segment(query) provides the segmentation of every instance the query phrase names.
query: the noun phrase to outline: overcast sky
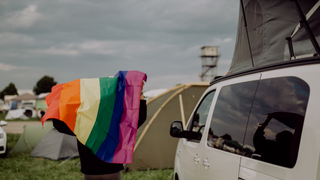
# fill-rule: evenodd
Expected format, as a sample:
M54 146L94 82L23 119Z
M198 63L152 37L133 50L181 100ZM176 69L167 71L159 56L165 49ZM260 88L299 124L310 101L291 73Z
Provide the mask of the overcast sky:
M137 70L147 73L148 79L145 90L161 88L170 88L180 83L187 83L200 81L201 66L200 51L201 46L219 46L219 52L220 56L217 71L219 75L225 75L229 68L233 54L238 22L239 2L235 0L45 0L26 0L20 1L0 0L0 92L11 82L14 83L17 89L33 89L37 81L45 75L52 76L59 84L82 78L95 78L115 75L119 70Z

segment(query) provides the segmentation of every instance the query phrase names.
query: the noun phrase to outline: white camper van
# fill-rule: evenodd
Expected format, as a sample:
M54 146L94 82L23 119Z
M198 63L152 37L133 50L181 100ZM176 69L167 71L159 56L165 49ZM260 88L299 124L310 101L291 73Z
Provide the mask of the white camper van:
M228 75L214 80L201 98L184 128L181 121L175 121L171 124L170 133L173 137L180 138L176 151L174 167L175 180L302 180L315 180L320 179L320 112L319 108L320 96L320 49L317 42L320 38L319 31L315 33L308 31L319 28L320 14L316 7L313 13L314 17L303 23L308 24L310 29L299 29L299 40L295 41L291 33L297 27L292 23L302 21L296 13L296 9L302 8L301 13L306 14L316 6L320 7L320 1L308 1L301 5L288 1L243 0L243 9L240 13L237 42L234 57ZM255 37L261 31L263 35L261 40L262 44L258 43L259 39L255 38L254 42L246 41L251 43L251 53L242 38L247 34L242 30L243 14L255 21L261 21L259 28L248 32L249 38ZM273 21L279 21L279 17L282 21L289 21L283 28ZM307 56L312 51L312 57L302 58L304 54ZM294 44L302 49L289 47ZM275 12L267 12L273 9L277 3ZM284 39L288 36L292 38L288 42ZM282 39L278 40L280 36L288 34ZM298 20L289 18L297 16ZM258 13L262 16L254 18ZM284 20L278 15L284 15ZM250 11L251 7L255 11Z
M172 123L171 132L172 136L181 138L177 146L175 162L175 173L179 180L187 180L199 179L203 180L238 179L274 180L279 179L297 180L306 179L311 180L319 178L320 158L320 121L319 100L320 85L319 80L320 74L320 58L309 60L297 61L293 63L285 63L276 67L267 68L218 79L207 89L190 118L186 128L182 132L182 123L178 121Z

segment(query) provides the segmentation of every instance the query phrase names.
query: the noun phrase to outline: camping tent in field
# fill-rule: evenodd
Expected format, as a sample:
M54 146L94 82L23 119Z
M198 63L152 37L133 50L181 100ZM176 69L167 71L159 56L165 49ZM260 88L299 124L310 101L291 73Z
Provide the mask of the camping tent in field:
M156 97L161 94L167 91L169 89L153 89L151 90L145 91L143 94L145 98L146 101L148 101L155 97Z
M25 124L23 133L20 135L19 139L14 147L10 152L31 152L41 139L46 134L53 128L52 122L50 121L49 121L45 123L43 127L42 126L41 122L39 122L39 125L26 125Z
M36 111L32 109L17 109L13 110L9 110L5 118L6 120L15 119L23 119L25 120L30 118L28 117L36 117Z
M76 136L72 136L64 134L59 132L54 128L52 128L40 141L33 150L30 155L30 157L40 157L55 160L63 159L71 157L78 157L77 141Z
M147 118L144 124L139 128L137 132L132 164L125 164L125 170L144 170L148 168L154 169L155 168L172 168L174 165L174 158L178 139L170 136L169 131L171 123L175 120L182 120L183 124L185 124L203 93L209 86L209 82L201 82L197 83L193 83L180 85L168 90L165 92L147 102Z
M16 110L12 110L8 111L8 112L5 118L6 120L15 119L19 119L17 118L22 119L29 119L29 117L28 117L23 113L25 113L25 109L14 109Z

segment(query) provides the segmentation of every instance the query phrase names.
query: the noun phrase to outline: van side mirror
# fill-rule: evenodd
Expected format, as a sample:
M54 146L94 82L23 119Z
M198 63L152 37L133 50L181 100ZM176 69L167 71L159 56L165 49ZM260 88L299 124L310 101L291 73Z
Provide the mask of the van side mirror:
M172 137L181 138L185 138L186 133L185 132L183 129L182 122L180 121L173 121L171 124L170 130L170 134Z

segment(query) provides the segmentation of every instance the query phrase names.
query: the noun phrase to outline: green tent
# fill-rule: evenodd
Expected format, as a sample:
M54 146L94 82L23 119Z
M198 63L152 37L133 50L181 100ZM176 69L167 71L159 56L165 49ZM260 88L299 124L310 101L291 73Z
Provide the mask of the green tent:
M192 83L180 85L168 90L165 92L147 101L147 118L144 124L139 128L137 132L132 164L126 164L124 168L128 171L135 169L135 170L140 170L162 168L173 168L174 164L174 160L178 139L170 136L169 131L171 123L175 120L181 120L185 126L188 119L202 95L209 85L209 82L198 82L196 83Z
M45 122L44 126L42 128L42 125L40 121L39 120L39 125L26 125L25 124L23 133L21 134L19 139L14 147L10 152L31 152L38 143L42 138L45 135L53 128L52 122L50 121Z

